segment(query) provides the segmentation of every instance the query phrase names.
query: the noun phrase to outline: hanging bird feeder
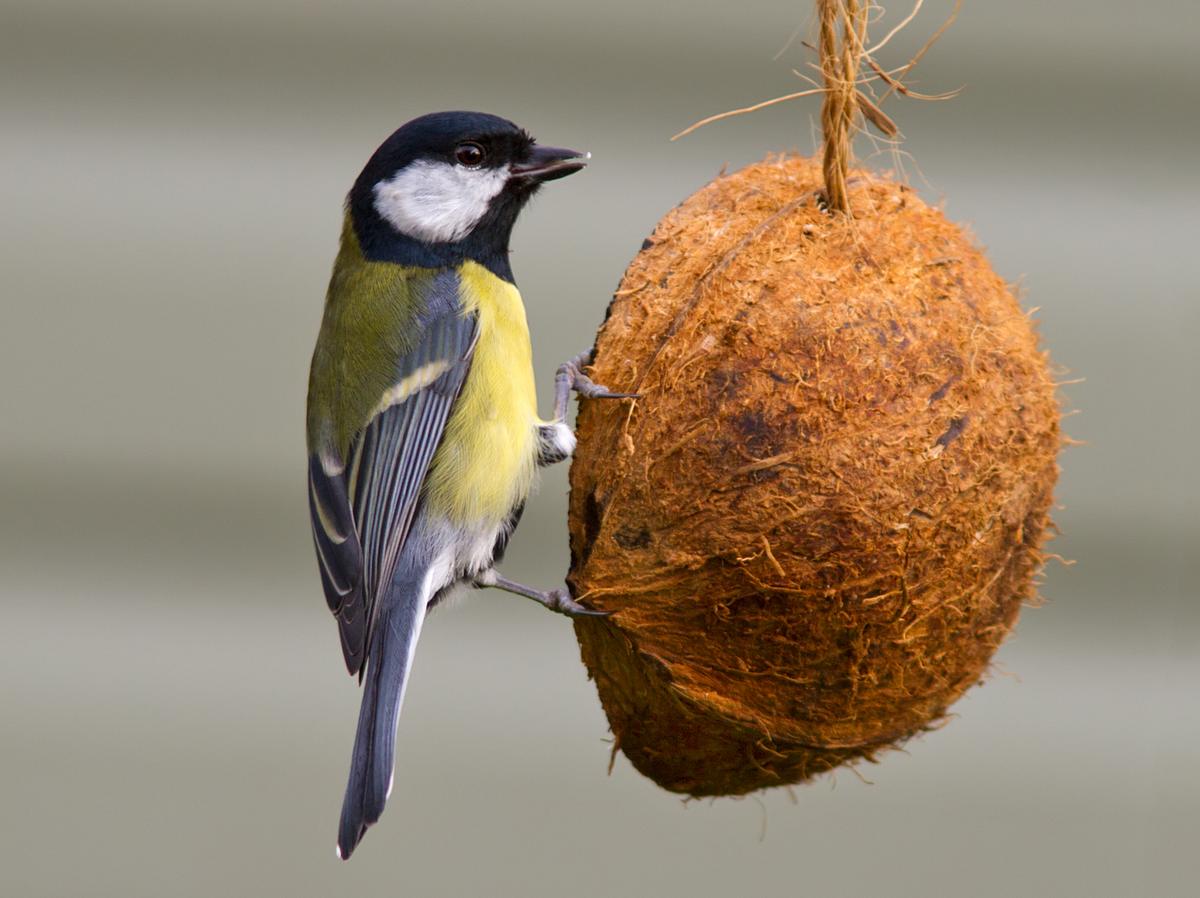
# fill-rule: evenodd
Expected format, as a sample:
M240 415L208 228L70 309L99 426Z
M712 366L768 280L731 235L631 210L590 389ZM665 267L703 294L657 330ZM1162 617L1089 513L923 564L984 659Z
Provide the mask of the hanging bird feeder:
M820 159L777 155L707 184L662 219L626 272L597 337L591 377L641 395L634 403L583 402L579 415L569 506L573 596L613 615L575 621L576 634L619 748L638 770L668 790L693 795L731 795L801 781L899 744L938 723L955 700L981 679L1023 604L1035 596L1061 444L1059 404L1046 353L1010 286L994 272L972 238L900 181L851 165L850 139L864 117L886 130L891 123L861 87L868 64L890 82L901 82L875 65L866 48L866 9L853 0L820 0L824 150Z

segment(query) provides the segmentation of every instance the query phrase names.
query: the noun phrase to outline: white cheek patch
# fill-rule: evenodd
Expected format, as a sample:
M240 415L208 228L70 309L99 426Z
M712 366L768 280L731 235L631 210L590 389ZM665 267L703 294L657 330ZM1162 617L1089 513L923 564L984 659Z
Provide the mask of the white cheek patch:
M472 169L448 163L417 159L389 180L381 181L374 186L375 208L382 217L403 234L430 243L454 242L468 235L487 211L491 202L502 190L509 177L509 167Z

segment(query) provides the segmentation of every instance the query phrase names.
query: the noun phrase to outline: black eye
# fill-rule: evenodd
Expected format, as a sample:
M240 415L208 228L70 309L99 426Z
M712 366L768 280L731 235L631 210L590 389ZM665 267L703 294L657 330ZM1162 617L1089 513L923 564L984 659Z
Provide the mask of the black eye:
M468 167L476 167L482 164L486 157L486 152L480 144L472 141L459 143L455 150L455 158L458 164Z

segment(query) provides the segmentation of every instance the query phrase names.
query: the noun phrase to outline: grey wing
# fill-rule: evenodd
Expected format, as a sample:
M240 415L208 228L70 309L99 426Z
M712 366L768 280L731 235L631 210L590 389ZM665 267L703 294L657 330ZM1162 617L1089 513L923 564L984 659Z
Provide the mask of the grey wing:
M393 388L381 398L379 410L353 440L344 469L330 473L315 455L310 459L309 495L313 530L327 601L336 617L348 671L361 674L366 661L377 595L389 585L413 518L423 481L468 371L477 331L476 318L448 310L426 323L417 347L400 361Z
M337 618L345 663L352 674L360 671L364 660L361 648L366 631L362 550L347 495L344 467L339 460L322 459L314 452L309 459L308 492L311 525L323 588L330 610Z

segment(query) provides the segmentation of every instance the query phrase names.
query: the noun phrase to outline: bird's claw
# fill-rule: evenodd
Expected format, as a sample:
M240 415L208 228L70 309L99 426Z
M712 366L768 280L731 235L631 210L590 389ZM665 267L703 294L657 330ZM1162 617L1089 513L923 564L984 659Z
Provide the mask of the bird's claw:
M572 598L567 590L559 588L547 591L545 605L549 609L573 618L584 617L602 618L611 616L612 612L590 609L580 604Z
M558 376L560 383L565 383L569 389L575 391L581 398L598 399L615 399L642 398L638 393L615 392L604 386L596 383L581 370L591 363L592 353L587 351L564 363L559 367Z
M641 394L636 393L614 392L602 385L597 384L584 374L578 372L572 385L573 389L581 398L598 399L636 399L641 398Z

